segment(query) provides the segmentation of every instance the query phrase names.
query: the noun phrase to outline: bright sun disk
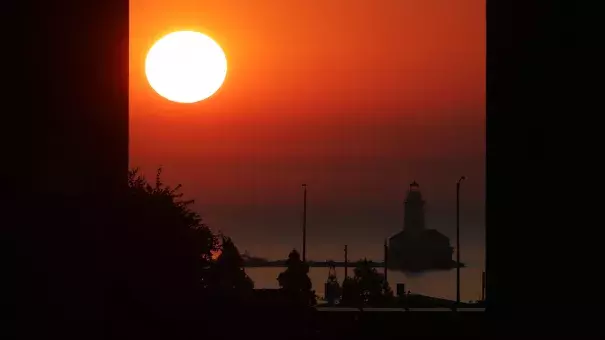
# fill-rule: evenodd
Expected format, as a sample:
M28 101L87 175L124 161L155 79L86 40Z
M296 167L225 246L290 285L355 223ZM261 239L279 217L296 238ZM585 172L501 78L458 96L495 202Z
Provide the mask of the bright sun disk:
M145 65L145 72L150 85L157 93L168 100L180 103L194 103L209 98L221 87L225 79L227 71L227 62L225 54L219 45L209 37L201 33L192 31L180 31L166 35L155 43L147 54Z

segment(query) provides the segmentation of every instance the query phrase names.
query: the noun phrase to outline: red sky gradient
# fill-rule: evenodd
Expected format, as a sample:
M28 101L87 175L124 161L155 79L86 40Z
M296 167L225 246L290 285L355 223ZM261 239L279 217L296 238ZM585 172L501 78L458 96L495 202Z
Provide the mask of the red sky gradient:
M408 183L417 179L428 203L427 218L429 226L453 237L455 218L455 182L462 173L469 178L463 185L462 204L463 244L475 263L483 262L485 163L485 0L300 0L212 1L190 0L131 0L130 105L130 162L151 176L156 166L163 165L167 182L183 184L186 196L197 200L197 207L211 227L231 235L238 246L260 256L284 258L292 247L300 248L302 183L309 184L308 257L314 259L341 257L342 244L348 243L352 258L364 256L380 258L383 239L400 230L403 218L402 204ZM228 73L223 87L210 99L194 104L174 104L156 94L148 84L143 70L146 53L157 39L175 30L197 30L214 38L223 48L228 58Z

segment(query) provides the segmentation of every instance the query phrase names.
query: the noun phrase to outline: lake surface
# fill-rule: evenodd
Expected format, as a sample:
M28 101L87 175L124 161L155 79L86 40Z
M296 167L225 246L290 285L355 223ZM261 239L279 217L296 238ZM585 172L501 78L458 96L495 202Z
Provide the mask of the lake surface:
M409 290L413 293L446 299L455 300L456 296L456 270L419 273L411 274L388 270L388 280L392 289L396 294L396 284L403 282L406 286L405 290ZM481 297L481 284L482 268L465 267L461 269L461 301L479 300ZM279 288L276 277L286 268L268 267L270 268L245 268L247 273L255 283L255 288ZM328 276L329 268L319 268L315 267L310 269L309 276L317 295L324 297L324 285ZM344 276L344 268L336 268L337 278L340 284ZM353 268L348 268L349 277L353 275ZM377 268L378 272L384 272L383 268Z

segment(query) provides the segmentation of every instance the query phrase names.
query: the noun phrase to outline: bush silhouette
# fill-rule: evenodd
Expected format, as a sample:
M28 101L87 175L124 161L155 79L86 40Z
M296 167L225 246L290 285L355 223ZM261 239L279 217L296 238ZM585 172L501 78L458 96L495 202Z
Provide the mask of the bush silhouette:
M286 264L287 268L284 272L280 273L277 279L281 288L285 294L291 301L297 304L310 305L316 304L316 300L315 293L312 289L312 284L310 279L308 276L309 268L308 264L302 261L299 253L295 249L290 253Z
M343 284L343 293L341 303L344 305L358 306L362 305L379 306L390 303L393 299L393 293L388 283L384 278L384 275L377 272L376 268L373 268L371 262L365 258L357 263L353 278L346 278Z
M211 267L212 277L211 282L212 288L216 294L225 298L236 299L248 298L251 296L254 286L253 282L246 273L243 267L244 261L237 247L230 237L222 236L221 253Z
M360 306L364 303L360 293L358 285L354 278L350 277L346 277L342 283L342 294L341 298L340 305L349 306Z

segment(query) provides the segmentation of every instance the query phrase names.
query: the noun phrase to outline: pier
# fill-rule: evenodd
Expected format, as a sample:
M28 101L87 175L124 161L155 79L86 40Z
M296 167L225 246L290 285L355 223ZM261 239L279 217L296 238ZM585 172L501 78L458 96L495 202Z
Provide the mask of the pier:
M286 267L286 260L252 260L244 259L244 268L280 267ZM331 266L342 268L354 268L359 261L354 262L336 261L307 261L309 267L329 268ZM385 268L385 261L369 261L369 263L372 267L379 268ZM465 263L461 263L460 266L465 267ZM456 267L453 265L452 269Z
M286 259L282 260L268 260L264 261L246 260L244 262L244 267L249 268L274 267L286 267ZM356 262L332 261L307 261L308 267L323 267L327 268L331 266L344 268L345 267L353 267L358 263ZM384 261L379 262L373 261L368 262L374 267L384 267L385 265Z

